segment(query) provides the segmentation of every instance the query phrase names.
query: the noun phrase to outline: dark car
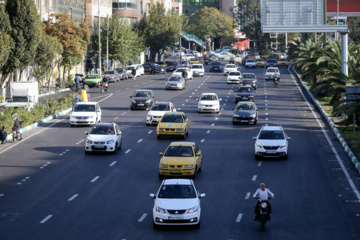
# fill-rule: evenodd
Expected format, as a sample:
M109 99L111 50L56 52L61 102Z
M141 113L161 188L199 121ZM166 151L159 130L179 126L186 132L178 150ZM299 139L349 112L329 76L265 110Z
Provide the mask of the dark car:
M278 67L278 63L276 59L268 59L266 64L266 68L271 67Z
M214 71L218 72L222 72L223 71L223 67L221 62L217 61L213 61L212 63L211 61L210 68L210 72L213 72L211 71L216 72Z
M152 68L152 64L154 63L147 63L149 62L145 63L142 65L144 68L144 72L150 72Z
M268 61L270 59L275 59L277 62L280 58L280 55L278 54L272 53L274 54L269 54L268 59L267 57Z
M153 93L151 90L141 89L140 90L136 90L132 96L130 96L131 100L130 107L131 110L138 109L148 109L152 106L155 101L155 98Z
M233 91L235 92L235 103L238 103L240 101L255 101L254 90L252 86L248 85L244 86L240 86L237 90Z
M242 123L250 123L257 124L258 118L258 109L255 103L253 102L239 102L233 110L234 110L233 116L232 120L233 124Z
M169 62L166 67L166 71L168 72L172 72L176 70L178 68L182 66L178 63L180 62L174 61L173 62Z
M208 60L210 62L214 61L218 61L219 60L217 56L214 54L207 54L204 58L204 60Z
M255 90L257 89L257 85L258 81L256 75L253 73L243 73L243 76L242 81L243 85L248 85L252 86Z

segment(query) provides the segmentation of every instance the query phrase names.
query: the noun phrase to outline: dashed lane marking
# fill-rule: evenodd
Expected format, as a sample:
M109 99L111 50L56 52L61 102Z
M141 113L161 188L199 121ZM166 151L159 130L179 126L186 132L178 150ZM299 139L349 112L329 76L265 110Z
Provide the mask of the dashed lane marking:
M210 130L209 130L205 133L209 134L210 132Z
M268 115L267 111L265 114L266 115Z
M252 179L252 181L256 181L257 177L257 175L254 175Z
M144 140L142 139L140 139L136 142L140 143Z
M53 215L49 215L43 219L40 223L41 224L42 224L48 221Z
M245 199L249 199L251 194L251 192L247 192L246 197L245 195Z
M68 201L72 201L80 194L75 194L70 198L69 197Z
M236 222L240 222L242 218L243 214L241 213L239 213L237 218L236 221Z
M199 142L203 143L205 140L206 139L203 139Z
M185 106L185 104L182 104L182 106Z
M128 154L131 150L132 149L128 149L125 153L126 154Z
M124 112L120 115L125 115L127 113L125 112Z
M178 111L182 110L180 109L182 108L178 108Z
M211 126L215 126L215 123L212 123Z
M111 167L115 165L117 162L118 161L113 161L109 166Z
M0 198L1 197L5 196L5 194L0 194Z
M114 120L118 119L120 117L115 117Z
M144 213L140 218L138 221L139 222L143 222L143 221L146 217L148 214L146 213Z
M93 183L99 179L99 176L97 176L91 180L91 183Z
M257 166L261 167L260 166L262 165L262 161L260 161Z
M151 130L147 133L150 134L154 131L152 130Z

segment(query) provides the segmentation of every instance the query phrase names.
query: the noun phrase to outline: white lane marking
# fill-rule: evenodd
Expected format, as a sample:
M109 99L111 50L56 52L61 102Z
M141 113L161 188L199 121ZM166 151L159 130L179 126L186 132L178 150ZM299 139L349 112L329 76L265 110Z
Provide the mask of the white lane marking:
M126 90L130 89L131 88L127 87Z
M268 100L265 100L266 103Z
M247 192L246 197L245 195L245 199L249 199L251 194L251 192Z
M314 117L314 118L317 122L329 144L338 162L341 167L343 172L346 177L347 180L353 191L358 199L359 201L360 199L360 194L351 178L351 177L348 172L339 156L339 155L332 143L325 129L322 125L319 119L316 115L312 108L311 109L311 104L308 102L306 98L294 77L292 73L289 71L292 78L295 83L305 102L312 113Z
M184 100L187 102L188 102L188 99Z
M117 162L118 161L113 161L109 166L111 167L115 165Z
M237 216L236 222L240 222L243 215L241 212L239 215L238 213L238 218Z
M268 104L265 104L265 106L268 106Z
M195 93L196 92L191 93L194 95Z
M268 110L268 108L265 108L265 110Z
M140 143L144 140L142 139L140 139L136 142Z
M140 218L138 221L138 222L142 222L146 217L148 214L146 213L144 213Z
M215 120L218 120L218 118L215 118Z
M114 120L118 119L120 117L115 117Z
M264 97L267 98L267 96Z
M97 176L91 180L92 183L98 180L99 178L99 176Z
M18 181L17 185L21 185L23 183L19 182Z
M185 104L182 104L183 107Z
M179 111L182 109L180 108L176 109Z
M99 102L101 102L107 99L108 98L109 98L114 94L112 93L110 94L106 97L98 101Z
M198 91L198 89L195 89L195 91Z
M257 177L257 175L254 175L252 179L252 181L255 181Z
M125 115L127 113L125 112L124 112L120 115Z
M190 99L192 96L189 96Z
M133 87L138 87L140 85L136 85Z
M125 153L126 154L128 154L131 150L132 149L128 149Z
M5 196L5 194L0 194L0 198L1 197Z
M228 99L230 96L227 96Z
M74 194L70 199L69 197L68 201L71 201L75 199L79 194Z
M210 132L210 130L209 130L205 133L209 134Z
M43 219L40 223L41 224L42 224L49 220L53 215L49 215Z
M205 141L205 139L203 139L200 141L201 143Z
M216 123L212 123L211 126L214 126L215 124Z
M225 101L228 101L228 99L225 99Z
M224 108L221 108L221 110L224 110Z
M265 114L266 115L268 115L267 111Z
M147 133L150 134L154 131L152 130L151 130Z
M225 106L226 104L227 103L222 104Z
M261 167L260 166L262 165L262 161L260 161L257 166Z
M59 154L61 156L64 154Z

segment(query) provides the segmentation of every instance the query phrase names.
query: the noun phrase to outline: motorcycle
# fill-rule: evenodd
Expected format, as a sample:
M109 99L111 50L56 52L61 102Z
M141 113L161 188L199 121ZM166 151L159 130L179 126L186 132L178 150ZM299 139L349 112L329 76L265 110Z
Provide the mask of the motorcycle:
M106 82L107 83L103 82L102 82L100 87L101 89L101 93L105 93L106 92L107 93L109 88L109 84Z
M88 91L89 90L89 86L84 82L80 82L78 85L78 90L84 90ZM72 91L76 92L76 84L73 84L71 87Z
M273 82L274 80L275 87L279 87L278 86L280 79L278 74L275 74L274 78Z
M207 59L204 60L205 65L208 65L209 64L209 60Z
M13 127L12 129L12 133L13 141L14 143L17 139L18 141L22 140L22 133L18 130L20 129ZM18 121L19 125L21 126L24 122L25 121L20 121L19 117L17 113L16 113L12 115L13 122Z
M267 221L270 221L270 219L269 204L267 200L263 200L259 199L258 202L258 206L259 212L257 214L256 219L261 223L262 231L266 230L265 229L265 225Z

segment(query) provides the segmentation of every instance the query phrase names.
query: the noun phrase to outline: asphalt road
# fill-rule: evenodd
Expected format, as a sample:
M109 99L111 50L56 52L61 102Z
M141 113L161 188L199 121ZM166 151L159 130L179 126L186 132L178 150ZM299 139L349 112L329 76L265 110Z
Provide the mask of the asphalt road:
M22 142L0 145L0 239L128 239L207 239L225 240L234 239L360 239L360 205L356 190L349 183L350 179L356 188L360 186L360 177L334 135L314 108L305 102L294 80L285 67L281 69L281 81L277 89L271 81L264 82L264 69L246 69L240 68L243 72L255 72L259 79L256 101L260 115L258 125L231 125L232 109L235 105L233 92L235 86L226 84L226 79L222 73L209 73L189 81L184 91L166 91L164 85L169 73L162 75L149 75L112 84L109 94L100 94L98 89L91 89L91 98L99 102L103 112L102 122L117 122L123 133L123 148L117 155L84 155L85 127L70 128L67 116L25 133ZM185 111L190 120L190 132L186 140L197 142L203 153L203 169L195 181L197 188L207 196L202 200L201 228L197 229L186 227L172 227L152 229L152 211L153 201L148 194L156 192L160 184L158 177L159 152L163 152L169 143L178 139L156 139L156 127L147 127L145 123L146 111L129 111L130 97L135 89L153 89L157 100L171 100L179 111ZM263 124L282 125L287 133L291 137L288 160L254 160L254 137ZM262 181L275 193L272 218L262 233L260 223L254 222L254 208L256 201L250 198ZM216 92L221 99L221 114L198 114L196 110L198 96L205 92ZM337 159L343 164L348 176L344 173Z

